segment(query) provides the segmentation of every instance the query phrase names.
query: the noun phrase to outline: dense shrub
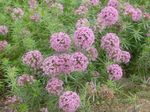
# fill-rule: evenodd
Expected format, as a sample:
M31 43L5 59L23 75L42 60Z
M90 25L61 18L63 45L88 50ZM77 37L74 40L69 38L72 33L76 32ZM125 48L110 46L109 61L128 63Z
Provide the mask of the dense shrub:
M150 38L150 23L149 0L129 0L129 2L122 0L51 0L19 0L8 0L10 1L2 0L0 3L0 70L0 94L5 97L5 106L4 110L8 109L19 112L57 112L61 111L68 112L73 112L77 111L86 112L92 112L92 107L97 104L101 104L105 101L109 103L115 97L124 95L126 97L120 88L119 81L122 78L132 78L136 75L139 80L144 77L148 78L150 71Z

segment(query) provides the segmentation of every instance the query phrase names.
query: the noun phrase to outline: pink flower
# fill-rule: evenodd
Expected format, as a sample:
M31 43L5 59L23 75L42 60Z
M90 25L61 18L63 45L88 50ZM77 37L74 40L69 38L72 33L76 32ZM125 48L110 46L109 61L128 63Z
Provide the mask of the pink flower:
M126 51L122 51L121 54L121 61L124 63L128 63L130 61L131 57L130 53Z
M31 84L35 81L34 80L33 76L31 76L27 74L23 74L22 76L19 76L17 82L19 86L23 86L27 84Z
M111 59L116 62L120 62L122 52L120 48L116 47L111 48L108 52L107 50L107 53L108 55L110 59Z
M89 26L89 22L86 18L82 18L78 20L76 24L76 28L84 27L88 27Z
M92 4L91 5L95 6L99 4L100 1L98 0L90 0L88 1Z
M18 97L14 95L15 96L11 96L7 97L5 102L3 102L7 105L13 104L17 102L19 99Z
M115 8L118 9L119 5L119 1L117 0L109 0L107 5Z
M71 40L69 36L65 33L61 32L57 33L54 33L50 38L50 45L55 51L60 52L65 52L70 48Z
M23 56L23 63L33 68L37 68L36 69L40 68L41 64L43 60L43 57L40 51L36 50L28 52Z
M72 65L71 55L67 54L63 54L57 57L59 58L60 71L65 74L68 74L74 71L72 70L74 69Z
M0 34L2 35L6 35L8 32L8 28L4 25L0 25Z
M133 13L135 9L134 8L133 6L128 3L125 3L125 13L126 15L131 14Z
M88 59L85 55L80 52L77 52L73 53L71 57L72 65L74 67L74 71L85 71L87 68L89 63Z
M51 94L58 96L63 92L63 81L60 80L56 78L53 78L49 80L46 86L46 90Z
M51 56L47 58L43 61L43 62L41 67L44 73L49 76L49 75L52 76L56 76L61 73L60 68L60 64L58 56Z
M98 14L98 16L97 21L99 26L109 26L113 25L118 21L119 17L118 11L114 8L110 6L109 6L105 7L105 8L101 10L100 14Z
M97 61L96 60L98 56L98 52L96 48L92 47L91 47L87 49L88 57L90 59L93 61Z
M34 14L30 16L30 19L35 22L41 21L40 20L40 15L38 13L34 13Z
M0 51L2 51L6 48L8 44L6 40L2 41L0 41Z
M37 1L35 0L28 0L28 3L31 9L35 9L37 6Z
M88 10L87 6L83 5L82 5L77 9L76 8L75 13L78 15L85 15L88 11Z
M113 65L109 65L107 68L107 73L108 71L109 75L110 80L120 80L122 78L123 74L122 68L117 64L111 64Z
M67 91L63 93L64 94L60 96L59 101L59 108L63 110L65 112L75 112L80 106L80 101L81 103L80 98L77 94L77 93L71 91Z
M90 45L91 47L94 42L95 37L93 32L90 28L86 27L83 27L79 28L75 31L74 36L74 40L76 47L87 49L88 47L89 49Z
M120 41L118 36L114 33L107 33L106 35L102 37L101 42L101 47L107 51L108 53L112 48L116 47L114 48L119 48L120 46Z
M141 10L137 8L137 10L136 8L132 14L132 20L136 22L141 20L142 18L142 11Z
M24 13L24 11L20 8L14 8L12 12L12 18L15 19L21 19L23 17Z
M135 8L131 5L128 3L126 3L125 6L125 14L127 15L131 15L132 19L132 20L136 22L141 20L142 18L142 12L139 8Z

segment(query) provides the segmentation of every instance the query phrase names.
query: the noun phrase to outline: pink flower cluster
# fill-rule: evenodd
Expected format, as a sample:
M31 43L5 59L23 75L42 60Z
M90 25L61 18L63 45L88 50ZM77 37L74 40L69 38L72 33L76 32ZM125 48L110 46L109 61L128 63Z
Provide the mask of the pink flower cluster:
M98 52L96 48L95 47L91 47L86 50L87 52L88 58L92 60L92 61L96 61L96 60L98 56Z
M0 51L2 51L6 48L8 44L6 40L2 41L0 41Z
M37 1L35 0L28 0L29 7L32 9L35 9L37 6Z
M4 25L0 25L0 34L2 35L6 35L8 32L8 28Z
M121 51L121 62L126 63L128 63L130 61L131 57L130 53L126 51Z
M18 97L14 95L15 96L11 96L7 97L4 103L7 105L13 104L17 102L19 99Z
M40 21L40 17L41 19L40 14L36 13L34 13L34 14L30 16L30 19L34 22L36 22Z
M109 79L112 80L120 80L122 78L123 74L122 68L117 64L111 64L113 65L109 65L107 68L107 72L109 73Z
M12 18L15 19L21 19L23 17L24 13L24 11L20 8L14 8L12 11Z
M19 86L23 86L27 84L31 84L35 81L34 80L33 76L31 76L27 74L23 74L22 76L19 76L17 82Z
M49 56L51 57L47 57L43 62L41 67L45 74L47 75L51 75L55 76L59 74L60 72L60 67L59 60L58 56Z
M93 32L90 28L86 27L83 27L79 28L75 31L74 36L74 40L76 47L77 47L81 48L86 49L92 46L93 42L94 44L95 37Z
M116 62L121 62L121 54L122 56L121 52L122 53L120 48L116 47L113 48L112 47L110 51L106 51L107 53L109 58Z
M50 36L50 43L51 49L52 47L55 51L60 52L65 52L70 48L71 40L69 36L68 35L68 34L61 32L57 33L52 34L51 38Z
M87 68L88 64L88 60L86 56L80 52L77 52L70 55L68 54L65 54L57 56L51 56L47 58L43 61L42 67L41 67L45 74L47 75L56 76L60 74L61 73L69 74L70 73L74 71L83 71Z
M101 2L98 0L89 0L90 5L91 5L95 6L99 4Z
M100 14L98 14L97 21L99 26L105 26L105 27L113 25L118 21L119 17L118 10L113 7L109 6L105 7L105 8L101 10Z
M107 5L115 8L118 9L119 5L119 0L109 0Z
M76 24L76 28L85 27L89 27L89 22L86 18L82 18L78 20Z
M75 10L75 13L78 15L85 15L88 11L88 7L84 5L80 5L78 9Z
M64 94L60 96L59 101L59 108L63 110L65 112L75 112L80 106L80 98L77 94L77 93L71 91L67 91L63 93Z
M51 94L58 96L63 92L63 81L60 80L56 78L53 78L49 80L47 86L46 85L46 90Z
M132 20L136 22L141 20L142 18L142 12L139 8L135 8L131 5L128 3L126 3L125 6L125 14L127 15L131 15L132 19Z
M83 53L79 52L74 52L76 53L73 53L71 57L72 65L74 67L74 71L85 71L87 68L89 63L88 59Z
M114 33L107 33L106 35L102 37L101 42L101 46L107 53L110 59L112 59L116 62L120 62L127 63L129 62L131 57L129 52L125 51L122 51L120 47L120 41L118 36Z
M43 57L40 51L37 50L33 50L35 51L31 51L26 53L25 54L23 57L23 63L33 68L39 69L43 60Z
M114 33L107 33L106 35L102 37L101 42L101 47L107 51L111 51L111 49L115 47L115 48L119 48L120 46L120 40L118 36Z
M67 54L63 54L58 56L59 57L60 71L65 74L68 74L74 71L74 67L72 65L71 55Z

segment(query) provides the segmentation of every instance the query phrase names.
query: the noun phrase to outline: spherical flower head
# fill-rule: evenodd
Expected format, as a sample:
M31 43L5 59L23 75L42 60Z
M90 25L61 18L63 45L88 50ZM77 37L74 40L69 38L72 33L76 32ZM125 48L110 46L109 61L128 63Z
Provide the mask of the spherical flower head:
M76 24L76 28L85 27L89 27L89 22L86 18L82 18L78 20Z
M8 33L8 29L7 26L3 25L0 25L0 35L6 35Z
M71 44L71 40L69 36L68 35L68 34L61 32L57 33L52 34L51 38L50 36L50 43L51 49L52 47L55 51L60 52L65 52L69 49Z
M2 41L0 41L0 51L2 51L6 48L8 44L6 40Z
M111 59L116 62L120 62L122 52L120 48L116 47L111 48L108 52L107 50L107 53L108 55L110 59Z
M118 10L113 7L109 6L105 7L105 8L101 10L100 14L98 14L98 18L97 19L98 25L103 26L112 26L113 25L118 21L119 17Z
M121 54L121 61L124 63L128 63L130 61L131 57L130 53L126 51L122 51Z
M74 71L72 70L74 69L72 65L71 55L67 54L63 54L58 56L59 59L60 71L65 74L68 74Z
M101 47L107 51L108 52L113 48L119 48L120 46L120 41L118 36L114 33L107 33L106 35L102 37L101 42Z
M21 19L23 17L24 13L24 11L20 8L14 8L12 12L12 15L13 19Z
M125 10L125 15L132 14L133 13L135 9L134 8L131 4L127 3L125 3L125 8L124 6Z
M88 59L85 55L80 52L77 52L73 53L71 57L72 65L74 67L74 71L85 71L87 68L89 63Z
M22 76L19 76L17 82L19 86L25 86L27 84L31 84L35 81L33 77L34 76L31 76L27 74L23 74Z
M10 96L6 97L6 99L4 103L4 104L8 105L16 103L19 99L18 97L14 95L15 96Z
M58 96L63 92L63 81L60 80L56 78L53 78L49 80L46 86L46 91L47 89L48 93Z
M28 0L29 7L32 9L35 9L37 6L37 1L35 0Z
M59 108L63 110L65 112L75 112L80 106L80 101L81 103L80 98L77 94L77 93L71 91L67 91L65 92L60 96L59 101Z
M83 49L87 49L87 48L91 47L94 42L95 37L93 32L90 28L86 27L83 27L79 28L75 31L74 36L74 40L76 47L83 48Z
M141 20L142 18L142 11L141 10L137 8L137 10L136 8L132 14L132 20L136 22Z
M78 15L85 15L88 11L88 10L87 6L83 5L82 5L77 9L76 8L75 13Z
M96 48L92 47L91 47L87 49L87 52L88 58L92 60L92 61L96 61L96 60L98 56L98 52Z
M99 4L100 1L98 0L90 0L88 1L92 4L91 5L95 6Z
M118 9L119 5L119 1L117 0L109 0L107 5L115 8Z
M41 64L43 60L43 57L40 51L36 50L33 51L32 51L25 53L25 55L23 57L23 63L31 67L36 69L40 68Z
M49 76L56 76L61 72L60 69L60 62L58 61L60 61L58 57L59 56L49 56L51 57L47 57L43 62L41 67L44 73Z
M37 22L40 21L40 15L38 13L34 13L34 14L30 16L30 18L33 22Z
M122 68L117 64L111 64L113 65L109 65L107 68L107 73L108 71L109 75L110 80L120 80L122 78L123 74Z

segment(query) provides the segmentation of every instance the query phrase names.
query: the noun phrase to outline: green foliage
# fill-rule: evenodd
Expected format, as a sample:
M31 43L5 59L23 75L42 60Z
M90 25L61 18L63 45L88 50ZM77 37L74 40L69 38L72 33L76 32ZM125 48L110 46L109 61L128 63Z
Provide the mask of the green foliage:
M38 6L37 11L41 16L41 20L37 23L30 21L29 17L34 12L29 9L27 0L0 0L0 25L3 24L9 27L9 34L5 36L0 36L0 40L7 40L9 44L5 50L0 55L0 94L3 94L2 97L6 95L16 95L21 97L22 102L14 107L20 112L37 112L41 108L47 106L51 112L59 112L58 105L58 97L50 95L45 91L45 87L48 79L44 77L42 73L35 73L36 81L31 85L27 85L24 87L19 87L16 81L19 75L26 73L32 75L34 74L32 69L27 67L22 64L22 57L25 52L37 49L41 51L45 58L46 57L54 54L53 50L49 46L49 39L50 35L56 32L65 32L69 34L72 39L75 29L75 24L78 19L82 17L79 16L75 15L74 10L79 7L82 1L78 0L58 0L58 2L62 3L64 7L64 12L62 12L57 8L48 8L43 0L38 0ZM117 97L120 102L124 102L133 103L136 99L136 95L132 94L129 92L124 91L122 86L117 82L112 81L108 80L108 75L106 71L106 66L114 62L107 58L106 54L100 46L100 40L102 36L109 32L114 32L120 37L122 49L127 50L131 53L132 57L131 62L125 65L122 64L124 71L124 76L130 77L130 80L134 82L142 83L142 76L149 77L150 71L150 39L145 36L147 32L150 27L150 21L143 18L141 22L133 22L130 17L125 16L122 9L120 9L120 16L119 23L112 27L107 28L102 31L96 31L95 34L96 39L95 46L98 50L99 56L96 62L91 62L87 70L83 73L75 72L68 76L62 76L61 79L64 80L64 86L66 91L69 90L74 91L79 93L82 103L79 112L91 112L93 105L102 103L104 101L96 96L98 95L89 96L87 92L87 88L86 86L87 82L94 81L95 84L98 91L100 88L101 84L105 84L115 92ZM97 6L89 8L89 14L82 16L88 18L88 19L92 28L96 25L96 21L97 15L100 11L107 3L108 0L101 0L101 4ZM10 15L6 10L7 6L18 7L22 7L25 13L24 17L20 20L13 20ZM150 12L149 8L150 0L122 0L121 3L128 1L137 7L144 8L146 12ZM100 74L100 76L96 78L92 76L93 71L98 71ZM75 51L73 46L71 52ZM145 93L141 91L140 95Z

